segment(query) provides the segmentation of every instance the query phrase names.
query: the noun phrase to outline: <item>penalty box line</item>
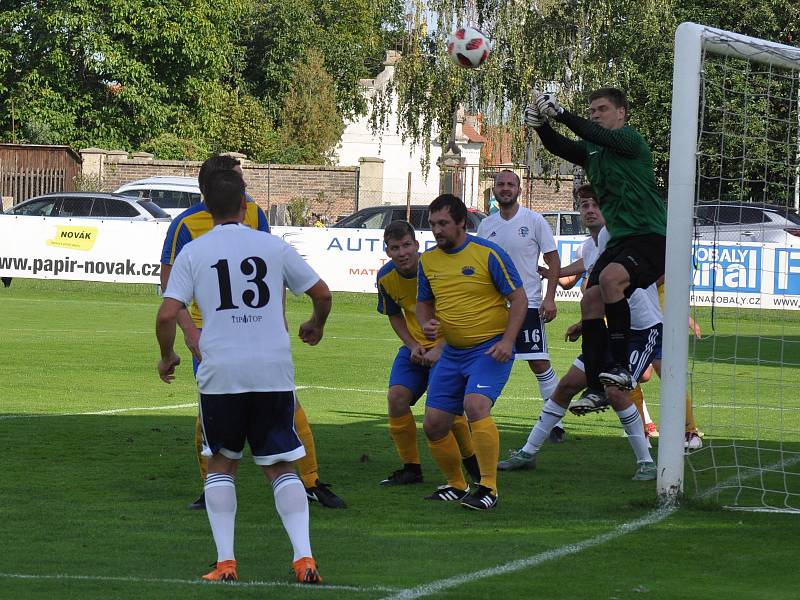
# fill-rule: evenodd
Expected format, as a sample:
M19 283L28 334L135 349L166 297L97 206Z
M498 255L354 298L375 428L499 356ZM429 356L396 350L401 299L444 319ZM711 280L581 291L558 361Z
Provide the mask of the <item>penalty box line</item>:
M623 524L609 532L574 544L570 544L529 557L508 562L502 565L444 579L401 591L386 597L382 600L407 600L424 597L482 579L510 573L533 567L546 562L581 552L587 549L604 544L648 526L657 524L676 512L679 505L669 504L649 513L639 519ZM697 497L707 499L725 487L733 483L760 476L762 471L781 467L786 468L800 462L800 457L793 457L788 460L780 461L746 475L737 475L719 483Z
M108 582L166 585L189 585L255 588L296 588L306 590L368 593L375 592L396 592L396 588L381 586L367 586L363 587L344 585L331 585L327 584L315 585L275 581L261 581L209 582L201 579L153 578L143 578L132 576L99 576L60 574L48 574L38 575L0 572L0 579L8 579L41 581L52 580L63 581Z
M401 591L385 597L384 600L407 600L429 596L445 590L461 586L482 579L511 573L539 565L546 562L578 553L593 547L604 544L645 527L659 523L675 512L678 507L673 505L660 508L638 519L621 525L611 531L577 543L567 545L529 557L515 560L493 567L444 579Z

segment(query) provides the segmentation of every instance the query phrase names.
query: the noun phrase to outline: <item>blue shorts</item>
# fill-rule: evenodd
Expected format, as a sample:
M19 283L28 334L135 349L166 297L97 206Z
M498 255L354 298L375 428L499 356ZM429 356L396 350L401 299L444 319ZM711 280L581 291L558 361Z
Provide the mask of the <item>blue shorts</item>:
M305 450L294 428L295 397L293 391L255 392L233 394L200 394L200 412L204 441L213 453L219 453L230 459L240 460L246 440L250 446L254 461L257 465L270 465L280 462L291 462L305 456Z
M515 360L549 360L549 356L545 328L540 316L539 309L528 307L526 317L515 342Z
M431 370L426 406L457 415L464 414L464 397L468 394L480 394L490 399L493 405L499 396L509 377L513 364L513 360L502 363L487 355L486 351L502 337L498 336L471 348L460 349L445 345L441 356Z
M649 329L641 330L630 330L628 343L629 353L629 370L634 380L637 381L652 362L652 361L660 358L662 349L663 325L659 323ZM585 372L583 360L583 356L579 356L572 365Z
M432 368L411 362L411 352L406 346L402 346L398 351L392 366L389 382L389 387L396 385L403 386L411 391L413 399L411 405L413 406L417 401L425 392L428 386L429 374Z

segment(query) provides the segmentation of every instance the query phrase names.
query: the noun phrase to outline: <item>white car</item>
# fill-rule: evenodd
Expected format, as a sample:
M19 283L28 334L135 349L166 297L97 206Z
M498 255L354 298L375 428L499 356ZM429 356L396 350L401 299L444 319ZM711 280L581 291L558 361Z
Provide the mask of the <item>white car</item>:
M168 176L156 176L127 183L118 188L115 193L141 198L147 198L157 205L174 218L189 207L201 202L201 194L196 177Z
M92 218L107 220L161 221L168 221L172 218L159 207L145 198L139 199L123 195L89 192L64 192L38 196L20 203L8 209L4 214L9 215L31 217Z
M715 203L699 203L695 209L695 219L694 236L697 240L723 243L738 242L763 242L776 243L791 247L800 247L800 217L792 208L760 203Z

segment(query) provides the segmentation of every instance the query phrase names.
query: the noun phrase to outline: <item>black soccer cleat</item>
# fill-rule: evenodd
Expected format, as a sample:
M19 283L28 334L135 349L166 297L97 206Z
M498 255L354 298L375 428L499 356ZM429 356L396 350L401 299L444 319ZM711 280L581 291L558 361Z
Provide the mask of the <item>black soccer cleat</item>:
M464 497L461 501L461 505L468 509L475 510L488 510L495 507L498 499L497 496L491 493L491 489L480 484L474 492Z
M187 505L187 509L192 510L206 510L205 494L203 491L198 498L193 502Z
M548 438L551 443L561 443L565 442L566 438L566 433L564 429L556 424L551 431Z
M445 484L438 487L434 493L424 497L427 500L450 502L460 501L469 494L469 487L465 490L460 490Z
M314 486L306 488L307 499L311 502L317 502L326 507L331 508L346 508L346 504L343 499L339 497L330 490L330 485L322 482L318 479L317 479Z
M636 383L628 369L620 366L616 366L599 374L599 381L605 386L616 386L623 390L632 390L636 387Z
M393 472L386 478L381 481L379 485L386 486L406 485L420 483L424 482L420 466L416 465L416 469L406 466Z

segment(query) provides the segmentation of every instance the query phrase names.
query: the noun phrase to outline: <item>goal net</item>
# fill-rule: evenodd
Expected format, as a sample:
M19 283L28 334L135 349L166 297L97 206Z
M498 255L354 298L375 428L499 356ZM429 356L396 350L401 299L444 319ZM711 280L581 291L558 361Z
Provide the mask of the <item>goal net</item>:
M663 499L673 499L681 492L739 510L780 510L800 513L800 218L796 217L800 194L800 49L689 23L683 23L676 34L669 183L665 329L659 460L659 492ZM691 394L694 420L704 436L702 448L684 452L684 392ZM703 335L687 340L689 316L700 325Z

